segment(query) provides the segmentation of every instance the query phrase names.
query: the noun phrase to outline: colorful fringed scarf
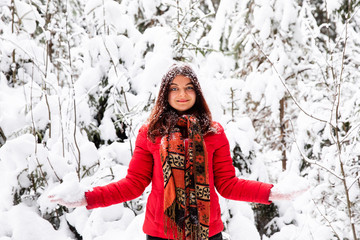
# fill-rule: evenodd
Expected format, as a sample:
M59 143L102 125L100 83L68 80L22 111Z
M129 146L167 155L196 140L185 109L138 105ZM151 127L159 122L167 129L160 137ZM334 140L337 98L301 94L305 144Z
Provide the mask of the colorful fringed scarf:
M176 126L170 133L162 138L160 152L164 178L164 200L165 228L170 221L170 226L176 227L177 231L177 239L196 240L207 240L209 232L210 208L210 195L207 153L200 126L196 118L192 116L184 115L180 117ZM181 133L181 128L186 128L188 135L188 139L184 139ZM168 233L169 229L164 230Z

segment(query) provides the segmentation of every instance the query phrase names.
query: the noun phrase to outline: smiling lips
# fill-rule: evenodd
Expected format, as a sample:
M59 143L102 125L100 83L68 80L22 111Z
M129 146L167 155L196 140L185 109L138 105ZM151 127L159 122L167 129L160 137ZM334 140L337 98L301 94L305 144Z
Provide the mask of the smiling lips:
M188 102L190 100L181 99L179 100L177 100L177 102L182 103Z

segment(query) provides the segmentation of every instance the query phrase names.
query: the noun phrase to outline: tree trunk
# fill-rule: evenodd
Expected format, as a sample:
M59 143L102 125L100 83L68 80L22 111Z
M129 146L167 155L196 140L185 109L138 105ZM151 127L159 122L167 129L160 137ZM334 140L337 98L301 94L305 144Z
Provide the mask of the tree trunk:
M285 95L280 101L280 138L282 154L282 170L285 171L286 169L287 156L286 155L286 149L285 132L285 124L284 120L285 102Z

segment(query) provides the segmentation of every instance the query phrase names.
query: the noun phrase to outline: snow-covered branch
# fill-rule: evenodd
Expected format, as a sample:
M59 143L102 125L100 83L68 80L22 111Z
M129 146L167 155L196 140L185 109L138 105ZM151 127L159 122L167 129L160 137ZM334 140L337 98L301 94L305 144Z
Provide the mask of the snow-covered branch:
M325 123L328 124L333 127L333 125L332 123L328 121L315 116L307 112L300 104L290 90L282 76L277 70L274 64L268 56L263 50L259 43L258 42L255 37L252 33L250 33L253 39L259 50L267 60L270 64L272 68L275 72L277 76L280 80L282 84L286 90L290 97L298 108L306 115L314 119Z

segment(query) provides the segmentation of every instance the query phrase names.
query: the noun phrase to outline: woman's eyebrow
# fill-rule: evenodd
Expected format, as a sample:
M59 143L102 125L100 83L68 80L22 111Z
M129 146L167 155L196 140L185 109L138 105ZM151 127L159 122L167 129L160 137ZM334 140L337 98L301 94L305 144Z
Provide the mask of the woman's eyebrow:
M190 85L194 85L194 84L190 82L191 83L188 83L184 86ZM179 85L175 83L171 83L170 85L174 85L178 86Z

